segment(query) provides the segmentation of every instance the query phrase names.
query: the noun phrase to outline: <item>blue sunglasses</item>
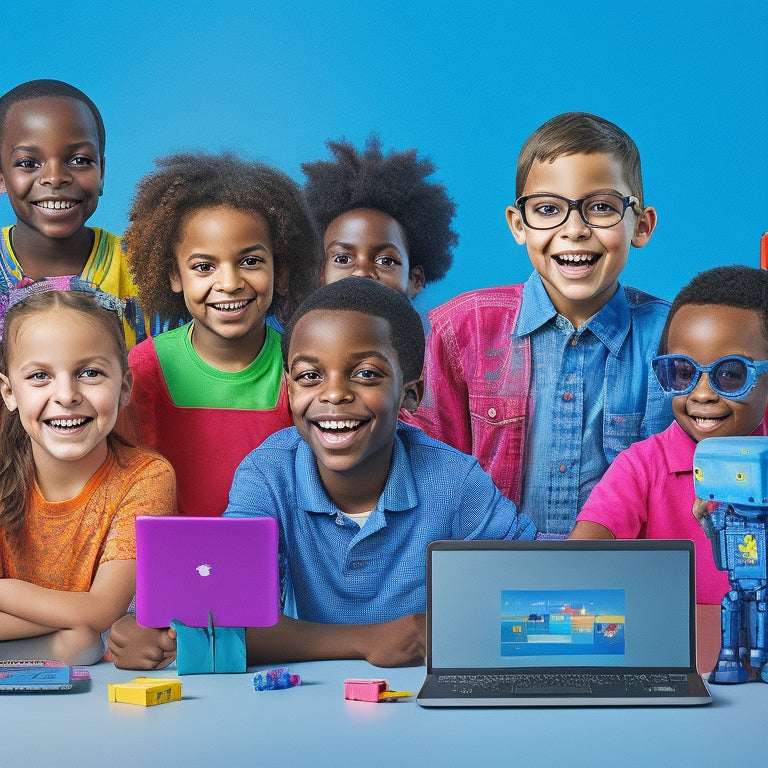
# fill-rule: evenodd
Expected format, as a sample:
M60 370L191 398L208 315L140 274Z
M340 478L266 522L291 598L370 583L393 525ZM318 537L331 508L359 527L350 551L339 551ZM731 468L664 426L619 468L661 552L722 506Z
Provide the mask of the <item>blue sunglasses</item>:
M758 376L768 371L768 360L756 361L737 355L723 357L706 366L701 365L688 356L669 354L658 356L652 360L652 366L658 382L665 393L675 396L690 394L696 386L702 374L707 372L710 386L718 395L731 400L739 400L744 398L756 384Z

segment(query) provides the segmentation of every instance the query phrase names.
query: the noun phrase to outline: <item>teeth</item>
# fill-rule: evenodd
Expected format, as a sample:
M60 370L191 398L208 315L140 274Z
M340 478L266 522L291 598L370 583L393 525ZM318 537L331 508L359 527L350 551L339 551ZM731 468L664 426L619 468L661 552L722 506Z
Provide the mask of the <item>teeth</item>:
M48 422L51 426L59 428L67 428L78 427L86 422L86 418L79 418L77 419L52 419Z
M242 300L237 302L221 303L214 304L215 308L220 310L229 311L235 311L243 308L248 304L248 300Z
M595 257L593 254L569 254L560 254L556 257L561 261L572 263L576 263L589 262L593 261Z
M331 430L354 429L362 423L356 420L344 420L342 421L319 421L318 424L322 429Z
M37 202L36 206L47 209L68 209L73 207L78 204L74 201L63 200L59 201L46 200Z
M716 418L692 417L698 426L705 428L712 427L718 425L722 421L724 417Z

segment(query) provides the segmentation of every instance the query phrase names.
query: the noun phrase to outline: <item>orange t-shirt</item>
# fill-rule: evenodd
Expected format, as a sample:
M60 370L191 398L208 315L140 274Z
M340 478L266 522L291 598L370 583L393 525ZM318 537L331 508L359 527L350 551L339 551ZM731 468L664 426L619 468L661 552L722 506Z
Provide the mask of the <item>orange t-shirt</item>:
M0 531L0 575L36 584L42 587L70 591L88 591L100 564L107 561L135 559L135 537L134 518L139 515L170 515L176 512L176 489L174 472L169 463L158 455L142 449L120 446L109 457L76 497L62 502L46 502L35 484L30 505L21 528L15 532Z

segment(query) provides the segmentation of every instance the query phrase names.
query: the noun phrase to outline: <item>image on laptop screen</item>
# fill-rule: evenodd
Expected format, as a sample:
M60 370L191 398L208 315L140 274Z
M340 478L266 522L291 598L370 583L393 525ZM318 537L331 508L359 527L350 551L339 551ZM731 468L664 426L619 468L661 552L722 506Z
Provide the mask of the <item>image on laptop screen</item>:
M564 651L587 656L605 654L624 655L625 619L625 590L590 589L586 590L501 590L500 656L528 656L557 654Z
M637 549L583 551L568 549L492 549L481 550L443 549L432 552L431 607L431 668L575 667L687 667L691 664L690 627L692 612L690 601L690 556L686 551ZM669 589L670 584L682 585L682 589Z

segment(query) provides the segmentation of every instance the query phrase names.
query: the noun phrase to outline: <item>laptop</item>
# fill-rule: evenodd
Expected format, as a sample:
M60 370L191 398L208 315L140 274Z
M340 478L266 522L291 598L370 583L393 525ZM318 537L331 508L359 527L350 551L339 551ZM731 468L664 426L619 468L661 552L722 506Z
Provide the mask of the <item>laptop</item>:
M537 706L697 705L711 702L710 693L696 669L694 550L691 541L630 540L590 541L436 541L427 547L427 676L416 700L423 707Z
M209 612L214 625L224 627L252 627L271 626L277 623L279 615L278 526L274 518L166 517L136 517L136 619L141 626L166 628L174 618L191 627L209 627Z

